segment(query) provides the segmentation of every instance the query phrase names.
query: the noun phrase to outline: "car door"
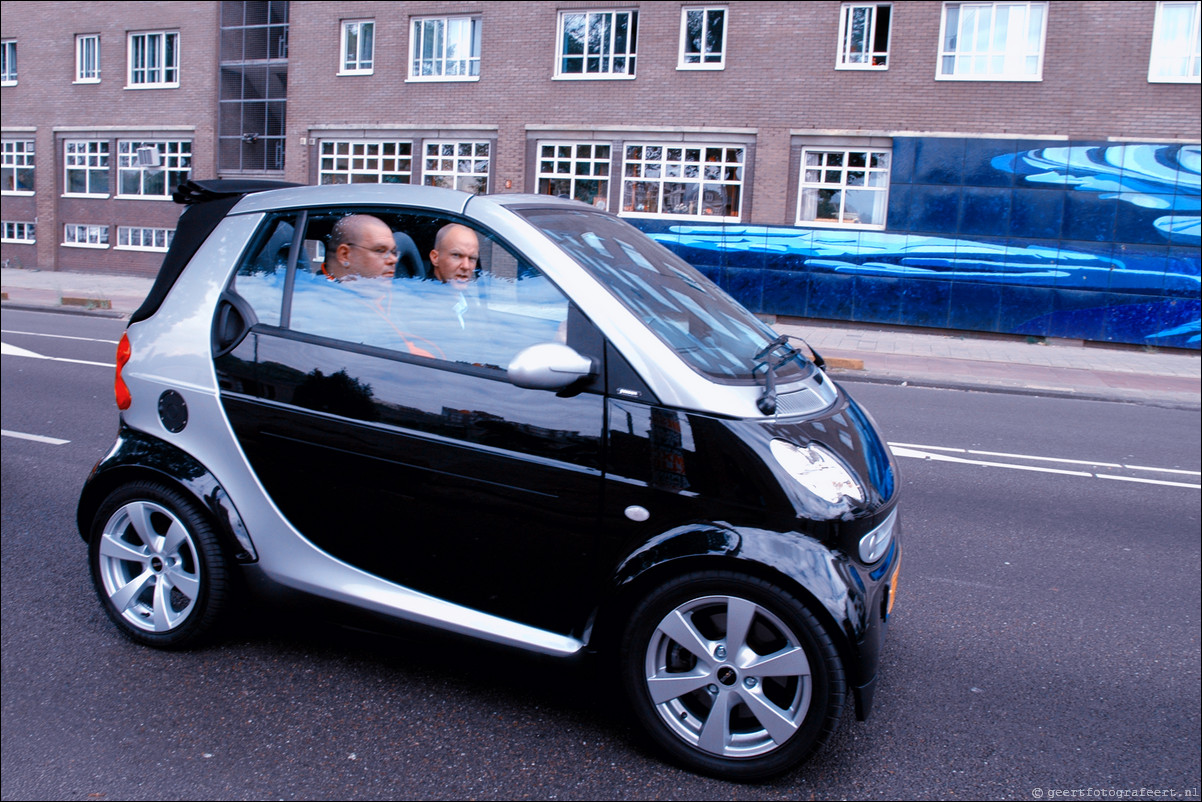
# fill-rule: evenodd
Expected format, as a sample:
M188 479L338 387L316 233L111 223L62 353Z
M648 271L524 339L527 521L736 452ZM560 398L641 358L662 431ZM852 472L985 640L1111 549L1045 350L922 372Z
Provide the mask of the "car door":
M306 538L333 557L410 588L465 606L565 634L583 627L593 583L589 559L595 548L601 482L604 396L591 388L568 394L520 388L509 382L504 368L520 349L540 342L567 341L602 365L603 354L590 324L540 271L487 231L479 230L480 264L469 292L405 272L369 293L329 281L312 267L322 256L319 243L331 224L329 215L313 212L270 217L231 284L218 314L216 356L224 407L253 470L285 517ZM429 253L445 217L410 211L369 210Z

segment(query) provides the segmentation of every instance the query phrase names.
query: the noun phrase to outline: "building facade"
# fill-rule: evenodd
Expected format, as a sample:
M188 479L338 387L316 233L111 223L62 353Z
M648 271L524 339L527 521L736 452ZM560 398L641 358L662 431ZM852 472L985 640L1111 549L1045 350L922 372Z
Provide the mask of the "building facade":
M3 2L3 259L8 265L153 274L179 214L169 192L183 178L266 176L302 183L393 182L450 186L473 192L532 192L565 195L615 212L686 257L754 311L777 315L1193 348L1199 348L1200 192L1199 2L1173 0L1126 2L574 2L294 2Z

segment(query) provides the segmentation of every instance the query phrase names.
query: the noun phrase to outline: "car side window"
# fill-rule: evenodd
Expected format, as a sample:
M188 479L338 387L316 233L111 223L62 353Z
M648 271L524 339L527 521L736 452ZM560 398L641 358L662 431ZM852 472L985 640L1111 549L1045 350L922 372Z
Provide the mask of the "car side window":
M233 289L252 306L259 322L270 325L280 326L283 296L290 248L295 235L296 216L290 215L269 220L240 266L233 283Z
M436 214L368 209L349 213L310 212L307 216L300 259L293 280L288 327L297 331L441 361L504 370L520 351L533 344L565 341L569 301L542 272L487 231Z

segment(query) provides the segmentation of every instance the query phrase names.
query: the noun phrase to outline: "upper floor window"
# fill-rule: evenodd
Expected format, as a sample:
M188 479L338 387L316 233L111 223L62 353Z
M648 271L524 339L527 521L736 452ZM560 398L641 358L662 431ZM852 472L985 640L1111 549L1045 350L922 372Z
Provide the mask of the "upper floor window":
M175 188L189 177L191 158L191 141L124 141L118 141L118 194L122 196L145 197L168 199Z
M343 21L341 29L342 51L340 74L372 74L374 67L374 20L357 20L355 21Z
M0 152L0 193L34 193L34 178L35 144L33 140L4 140Z
M18 80L17 63L17 40L3 40L0 44L0 85L7 86L16 85Z
M412 143L408 141L375 141L323 140L320 145L319 184L376 183L410 183L412 174Z
M581 78L631 78L635 77L638 10L614 11L561 12L559 16L559 48L556 73L558 77Z
M480 74L481 22L479 18L471 17L415 18L410 43L410 65L409 78L416 80L477 80Z
M819 224L884 227L887 207L891 154L890 150L807 148L802 151L802 161L797 221L799 225Z
M1173 2L1165 1L1157 3L1148 78L1149 82L1166 82L1199 83L1202 52L1202 32L1199 27L1201 2Z
M179 32L144 32L129 34L129 59L128 86L142 88L162 88L179 87Z
M608 207L611 163L611 145L585 142L544 142L539 144L539 155L537 175L539 194L550 195L578 200L604 210Z
M837 69L887 69L892 8L891 4L845 4L841 7L839 49Z
M108 195L110 184L110 161L109 142L105 140L69 140L64 143L65 182L66 194Z
M75 83L98 83L100 79L100 38L98 34L89 34L75 36Z
M682 8L681 35L678 69L724 69L725 52L727 8Z
M993 3L945 3L943 10L940 57L937 79L1041 81L1047 10L1047 2L997 2Z
M490 168L490 143L486 141L426 141L425 146L425 156L423 166L423 183L428 186L438 186L478 194L487 193Z
M641 216L678 216L708 219L738 220L741 212L741 196L743 184L744 147L716 145L626 144L625 149L621 212Z

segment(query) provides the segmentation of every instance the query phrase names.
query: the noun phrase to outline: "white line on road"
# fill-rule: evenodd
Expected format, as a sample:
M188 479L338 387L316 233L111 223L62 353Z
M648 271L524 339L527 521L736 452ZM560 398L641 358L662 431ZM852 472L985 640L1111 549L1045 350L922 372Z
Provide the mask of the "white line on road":
M61 445L69 443L71 441L62 439L45 436L17 432L6 430L0 430L0 435L33 441L53 445Z
M116 345L118 341L108 339L84 337L72 336L52 333L48 333L14 330L0 329L0 334L8 334L28 336L50 337L52 338L102 343Z
M51 361L90 365L105 367L110 369L114 367L114 363L109 363L75 359L49 356L44 355L6 343L0 343L0 355L7 356L16 356L43 359Z

